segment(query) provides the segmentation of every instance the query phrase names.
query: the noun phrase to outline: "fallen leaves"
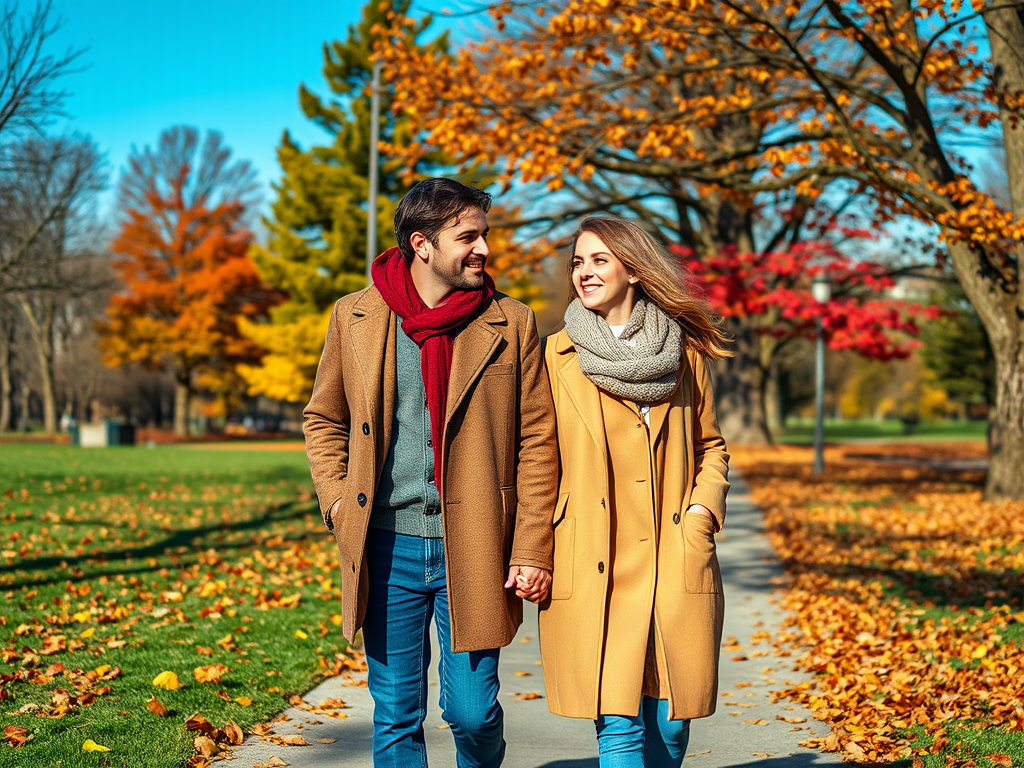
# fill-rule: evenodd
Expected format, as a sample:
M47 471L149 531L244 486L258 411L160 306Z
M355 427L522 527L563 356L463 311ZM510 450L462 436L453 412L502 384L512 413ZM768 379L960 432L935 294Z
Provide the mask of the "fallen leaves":
M515 700L522 701L539 699L543 698L543 695L537 692L530 692L518 693L518 692L513 694L513 697Z
M151 697L147 702L147 709L152 713L160 717L166 716L168 712L167 708L154 697Z
M229 671L227 666L223 664L212 664L198 667L193 670L194 679L199 683L205 683L210 682L219 683L223 675Z
M217 725L232 714L248 728L257 708L273 699L270 689L305 691L328 672L353 673L363 664L356 653L338 654L344 644L339 631L313 641L320 618L330 626L341 609L336 545L322 541L321 525L294 504L309 487L307 466L283 466L277 460L246 466L234 454L201 457L192 450L101 459L67 453L68 464L83 462L82 477L53 477L53 445L27 464L22 459L37 448L4 446L1 464L13 450L31 493L4 499L0 488L7 568L0 576L5 609L0 617L0 703L5 721L0 727L0 750L21 747L24 765L48 764L43 748L73 725L88 721L101 730L72 731L71 749L78 751L87 735L120 753L120 744L103 739L111 725L122 726L126 717L141 719L147 731L134 760L141 765L159 765L186 715L199 710ZM167 532L186 532L195 546L181 547ZM310 635L304 643L292 637L298 626ZM331 710L331 716L343 717L349 710Z
M283 768L290 765L276 756L272 756L265 761L258 762L253 765L253 768Z
M344 701L338 698L328 698L316 705L312 705L308 703L299 695L292 695L288 700L290 705L313 714L322 715L339 719L343 719L349 716L339 710L350 708Z
M6 740L9 746L17 748L22 746L33 738L31 732L24 728L12 725L6 725L3 734L3 739Z
M792 654L800 667L815 674L813 682L792 685L774 694L804 705L833 728L828 737L804 739L802 746L843 753L845 760L885 762L917 755L918 750L940 753L951 743L946 724L966 721L1011 732L1024 731L1024 711L1018 682L1024 674L1024 650L1011 636L1024 620L1019 578L1024 562L1024 503L985 503L974 486L981 474L930 470L922 462L944 457L963 458L976 449L967 444L846 448L830 449L823 480L810 475L810 452L795 447L766 451L741 447L735 454L764 517L773 548L786 566L786 590L781 601L789 616L787 626L774 639L778 655ZM967 751L950 760L980 761L984 753ZM915 744L914 728L921 728L928 737ZM898 451L909 460L889 460L886 455Z
M182 687L175 672L165 671L158 674L152 681L152 685L167 690L176 690Z
M807 717L785 717L780 715L776 715L775 719L779 721L785 722L791 724L799 724L807 722Z
M82 751L87 752L111 752L110 748L97 743L92 739L86 739L82 745Z
M280 745L289 746L303 746L307 745L307 742L303 736L295 734L286 736L274 735L268 736L267 740Z
M222 729L215 727L201 715L192 716L185 721L184 725L187 730L196 731L200 735L208 738L217 743L236 745L243 743L244 735L240 727L232 721L227 721Z

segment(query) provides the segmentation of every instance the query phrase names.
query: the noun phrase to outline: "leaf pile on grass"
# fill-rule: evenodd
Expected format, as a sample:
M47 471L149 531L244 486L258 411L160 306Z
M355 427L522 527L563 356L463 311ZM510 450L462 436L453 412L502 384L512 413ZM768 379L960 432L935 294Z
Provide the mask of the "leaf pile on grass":
M941 445L849 446L827 451L825 477L811 475L811 451L803 448L735 449L734 462L750 486L753 499L764 511L766 528L787 575L783 606L789 611L788 627L774 639L782 654L798 653L797 665L816 674L813 681L776 693L804 704L833 728L828 738L803 742L860 761L888 761L920 755L942 754L950 765L997 765L1024 762L1024 503L987 503L982 500L983 471L952 471L936 462L985 457L983 443Z
M194 754L195 733L188 730L185 720L194 716L246 729L273 716L322 677L358 667L342 639L336 544L320 520L303 452L210 450L186 447L134 448L81 450L65 446L0 445L0 589L5 607L0 619L0 709L6 724L0 747L0 766L101 764L97 761L142 768L181 766ZM218 750L238 736L233 730L231 740L212 738Z

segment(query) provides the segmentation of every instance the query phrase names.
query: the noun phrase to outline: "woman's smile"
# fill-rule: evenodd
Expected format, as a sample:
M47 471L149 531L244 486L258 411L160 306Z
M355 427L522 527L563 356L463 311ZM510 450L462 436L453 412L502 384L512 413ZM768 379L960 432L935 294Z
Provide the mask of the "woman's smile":
M577 294L584 307L598 314L611 324L622 325L628 321L635 297L632 274L625 266L597 236L589 232L584 232L577 239L573 258L572 281Z

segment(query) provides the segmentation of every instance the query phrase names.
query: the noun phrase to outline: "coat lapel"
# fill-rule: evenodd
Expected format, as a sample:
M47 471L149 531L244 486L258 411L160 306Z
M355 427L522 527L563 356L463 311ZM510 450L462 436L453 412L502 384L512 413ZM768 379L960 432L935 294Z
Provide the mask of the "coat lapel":
M570 399L603 457L607 460L607 449L603 411L601 406L599 389L581 372L575 348L564 329L558 335L555 340L561 359L558 366L557 374Z
M445 425L449 422L474 383L482 373L493 353L503 338L492 326L507 324L507 319L495 300L476 318L457 334L454 341L452 367L450 372Z
M370 422L376 427L380 425L383 431L383 446L389 445L395 393L395 364L396 346L394 337L397 327L395 318L376 289L371 286L353 307L349 330L352 347L362 383L364 402ZM376 464L381 464L385 452L377 451L380 460Z
M677 381L676 388L668 399L652 406L650 413L650 432L653 445L659 436L673 404L681 407L686 404L681 389L687 379L687 373L690 368L688 358L683 354Z

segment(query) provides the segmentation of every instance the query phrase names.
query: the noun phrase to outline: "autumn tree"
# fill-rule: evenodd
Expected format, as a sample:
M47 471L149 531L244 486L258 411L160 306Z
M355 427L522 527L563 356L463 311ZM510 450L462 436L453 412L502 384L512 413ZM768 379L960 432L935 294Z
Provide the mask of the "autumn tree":
M741 187L754 184L756 169L734 164L730 169L731 189L708 182L713 176L699 158L731 146L756 147L765 139L765 125L747 118L704 124L695 108L678 130L696 145L683 162L674 162L658 133L640 125L673 119L676 101L685 97L698 106L721 92L722 84L656 76L660 68L679 69L681 53L670 47L654 48L599 30L588 38L585 24L578 35L582 50L571 50L556 32L537 21L549 14L567 24L558 4L546 4L513 16L500 6L494 12L496 25L504 32L476 45L467 45L453 57L432 52L424 56L393 40L382 50L401 97L397 106L420 116L421 140L400 152L409 163L428 148L442 148L464 161L504 163L506 182L522 190L523 210L517 223L530 225L533 234L558 233L559 227L594 212L609 212L637 220L657 238L708 257L722 249L743 254L770 254L806 240L818 242L839 231L845 208L858 198L855 189L827 197L827 203L784 187L756 192ZM750 443L771 442L765 404L767 375L782 347L776 336L765 332L783 322L777 307L768 306L763 314L730 314L725 321L733 340L733 357L720 362L717 389L723 429L732 441ZM761 275L767 291L796 288L793 275ZM695 62L710 53L706 44L689 47L684 58ZM396 16L395 29L408 29L409 22ZM830 184L824 179L815 186L819 193Z
M194 127L174 127L163 132L156 147L133 151L119 185L119 230L112 244L115 271L124 288L110 299L106 320L98 325L105 362L115 367L133 363L170 372L175 380L174 432L187 435L191 402L197 390L209 391L223 399L237 391L239 384L237 365L258 363L262 349L239 331L239 318L259 320L278 302L278 295L260 279L248 255L254 236L245 224L246 213L256 201L255 173L247 161L234 161L219 132L208 132L204 140Z
M1024 84L1024 33L1019 2L938 3L903 0L807 3L729 0L668 1L574 0L568 3L499 4L492 11L498 35L464 47L455 58L423 57L397 44L384 51L393 77L402 83L403 107L418 114L426 145L454 152L464 160L503 160L508 180L543 181L558 189L598 179L614 203L634 210L652 196L676 205L644 206L677 232L682 243L696 236L709 253L724 244L763 253L777 239L799 236L808 216L832 207L830 195L863 195L876 226L909 216L935 228L959 280L987 331L996 360L996 403L992 415L988 498L1024 498L1024 337L1024 277L1019 266L1024 229L1024 126L1020 122ZM973 183L964 148L1000 132L1006 147L1011 206L1002 207ZM748 249L749 222L765 210L778 212L776 225ZM744 360L745 333L738 332L738 361Z
M245 332L269 351L260 364L241 367L252 393L293 402L303 402L309 397L333 304L340 296L366 287L367 200L369 191L372 49L390 12L406 13L411 0L393 2L369 2L359 22L349 28L347 38L323 45L323 73L330 95L321 97L303 85L299 89L299 104L305 116L325 132L328 143L302 148L286 130L277 153L283 176L275 184L276 198L266 219L267 244L254 245L250 253L262 277L289 297L272 311L270 323L244 323ZM443 171L449 160L443 154L426 152L407 165L384 156L379 182L377 237L380 252L394 244L393 216L396 203L418 179ZM489 268L502 289L538 306L542 298L534 280L547 253L512 241L509 232L496 227L491 240L498 245ZM382 113L379 135L394 146L407 146L416 136L415 116L392 113L393 89L386 81L381 91ZM485 185L487 176L474 166L460 176L465 183ZM424 51L443 51L448 43L443 33L420 45ZM418 21L407 33L409 45L430 27L430 18Z
M776 355L797 338L814 339L820 320L828 348L835 351L851 351L867 359L884 361L907 358L920 345L915 339L921 331L921 320L935 320L939 315L939 307L889 298L896 284L887 266L869 261L855 261L828 243L801 243L784 252L761 254L724 249L705 256L677 247L679 254L708 298L714 311L722 318L744 320L761 334L772 337ZM812 294L810 281L822 276L840 289L827 302L819 303ZM766 378L768 361L764 360L762 374ZM771 324L765 324L762 319L771 316Z

